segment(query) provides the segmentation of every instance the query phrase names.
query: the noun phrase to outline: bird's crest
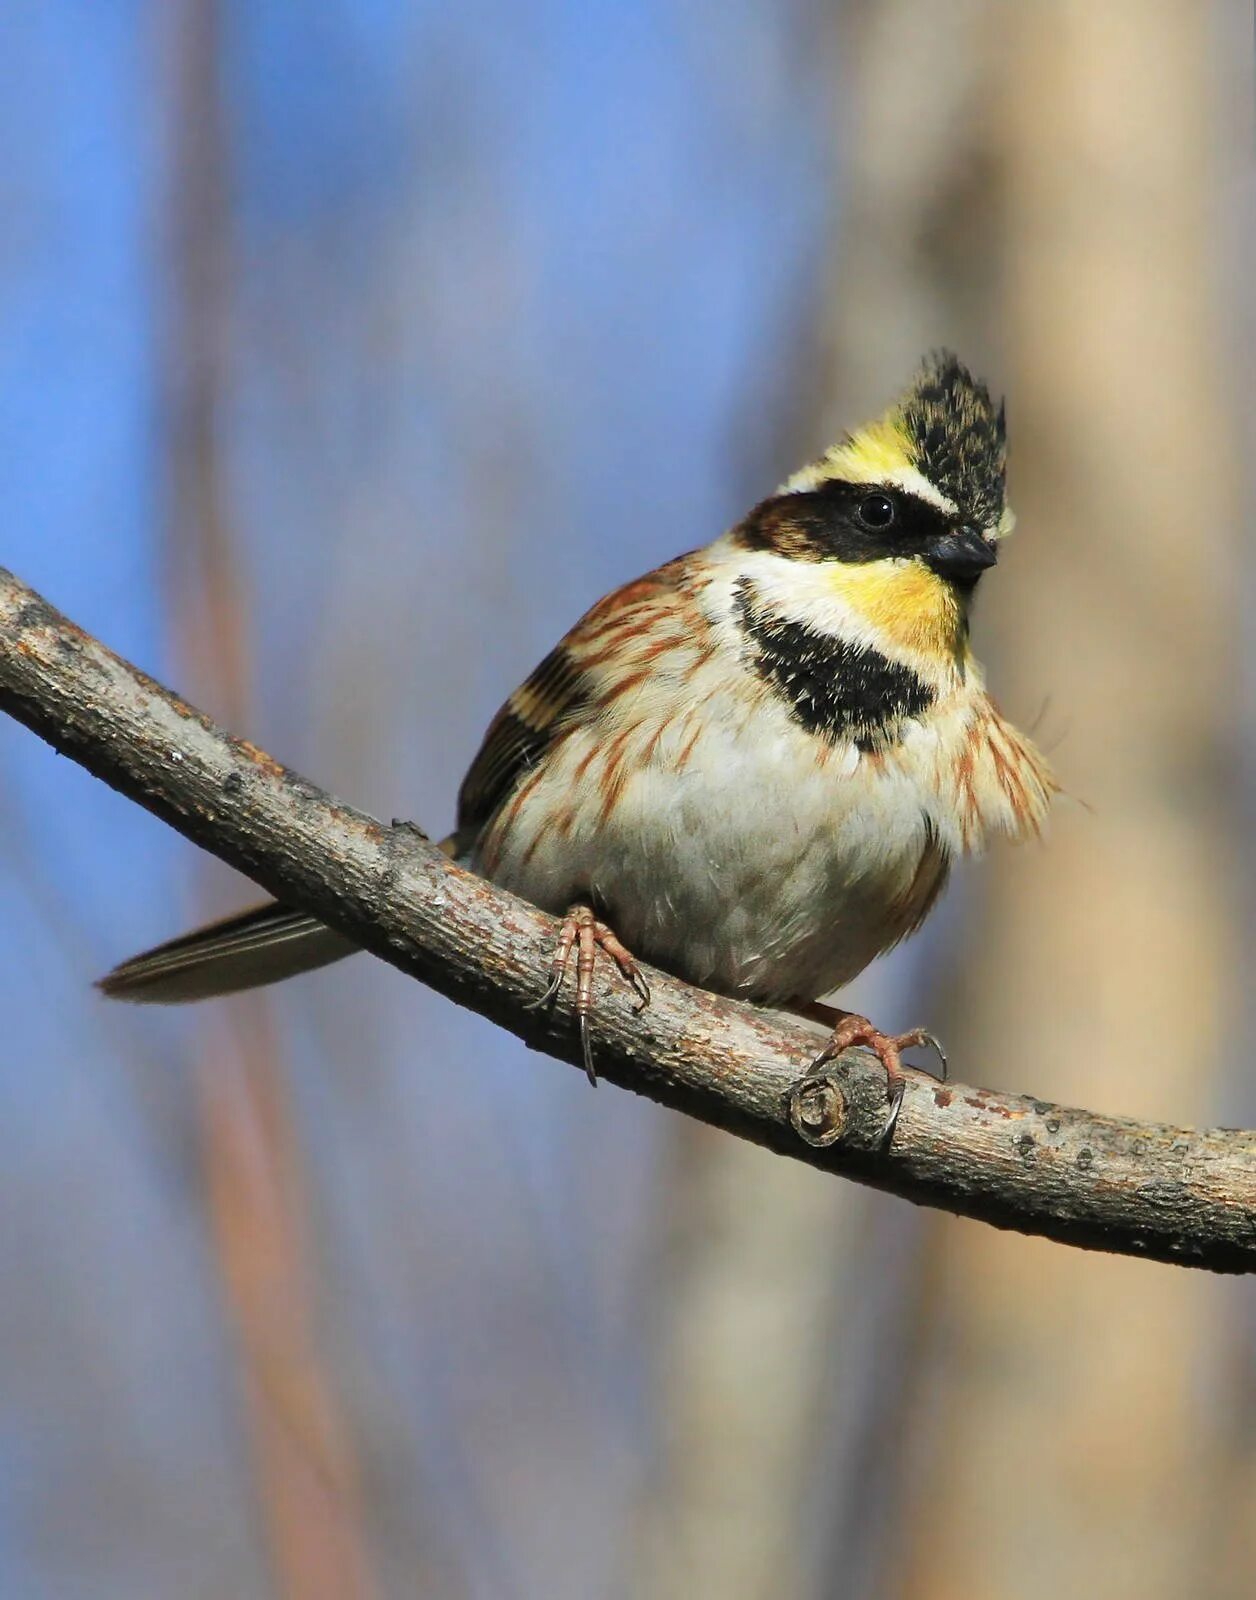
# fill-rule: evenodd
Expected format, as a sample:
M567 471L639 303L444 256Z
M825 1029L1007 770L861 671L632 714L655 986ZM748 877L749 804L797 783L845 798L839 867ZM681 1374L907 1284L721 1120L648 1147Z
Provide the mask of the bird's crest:
M1006 431L1003 403L995 405L986 386L974 378L953 353L943 350L928 355L911 387L880 418L847 435L818 460L789 478L782 492L807 492L833 479L899 487L933 503L945 511L1000 537L1011 531L1011 516L1005 506Z

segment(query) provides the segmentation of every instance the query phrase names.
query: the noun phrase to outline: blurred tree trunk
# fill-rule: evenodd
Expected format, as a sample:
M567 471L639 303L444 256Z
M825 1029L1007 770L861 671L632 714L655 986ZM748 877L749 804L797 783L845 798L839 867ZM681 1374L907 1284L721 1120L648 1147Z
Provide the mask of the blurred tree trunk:
M760 1600L779 1595L881 1595L882 1572L898 1533L884 1510L901 1473L918 1365L921 1216L897 1201L831 1182L700 1128L678 1130L660 1303L661 1460L643 1515L642 1591L661 1598L704 1593L730 1600ZM781 475L890 402L930 346L952 342L980 366L989 355L989 302L993 289L984 60L988 19L983 4L939 9L922 0L848 5L825 41L842 114L832 142L845 187L836 256L818 321L800 347L810 352L794 378L798 413L775 463ZM845 1002L905 1025L919 1020L918 945L854 987Z
M278 1593L303 1600L356 1600L374 1593L363 1539L355 1463L334 1384L320 1354L304 1178L287 1102L278 1037L266 999L250 996L198 1014L197 1065L206 1202L229 1324L233 1332L258 1496L258 1514ZM228 390L230 233L226 138L220 76L221 30L217 0L186 0L165 22L174 154L171 167L172 279L166 347L172 428L169 533L170 592L176 647L191 694L215 708L230 726L248 727L250 694L249 599L232 539L220 437Z
M1225 98L1199 9L1182 4L1006 8L981 0L941 9L921 0L848 8L841 60L847 190L819 389L805 425L809 450L885 400L927 347L947 342L1011 393L1012 495L1023 529L980 612L977 641L1008 710L1030 723L1051 700L1044 728L1070 792L1046 846L996 854L960 886L977 896L953 971L936 936L922 945L955 1001L936 1016L961 1074L980 1082L1015 1061L1015 1087L1142 1115L1203 1119L1233 999L1234 902L1226 887L1233 625L1223 602L1234 574L1235 460L1219 360L1215 152L1237 135L1237 92ZM759 1156L688 1132L664 1339L664 1468L646 1526L657 1546L651 1593L776 1594L991 1596L1236 1594L1207 1575L1208 1552L1242 1516L1237 1497L1214 1492L1235 1464L1199 1391L1217 1344L1222 1287L1187 1274L1077 1253L821 1188ZM1069 1071L1079 1037L1093 1043L1092 1072Z
M1046 846L998 854L973 880L981 899L956 966L951 1015L940 1018L960 1075L1136 1115L1190 1122L1215 1116L1216 1071L1235 1005L1232 780L1236 462L1220 359L1218 155L1237 135L1238 96L1225 94L1207 9L1186 3L985 7L987 28L1002 43L983 89L991 117L990 161L1002 166L999 226L1005 263L1013 501L1021 524L980 620L995 686L1019 718L1051 700L1039 737L1051 747L1067 791ZM1216 1364L1223 1286L1170 1268L1078 1254L970 1225L941 1222L931 1228L929 1430L903 1498L901 1593L916 1600L1239 1595L1210 1571L1215 1506L1230 1465L1203 1380Z

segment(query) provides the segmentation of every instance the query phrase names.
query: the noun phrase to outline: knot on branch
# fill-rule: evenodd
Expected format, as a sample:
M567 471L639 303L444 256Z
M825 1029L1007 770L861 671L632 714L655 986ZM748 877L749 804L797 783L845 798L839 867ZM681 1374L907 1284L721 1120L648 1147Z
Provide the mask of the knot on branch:
M787 1094L786 1109L790 1125L805 1143L818 1148L830 1146L841 1138L848 1125L849 1109L845 1094L832 1074L823 1072L804 1075L792 1084Z

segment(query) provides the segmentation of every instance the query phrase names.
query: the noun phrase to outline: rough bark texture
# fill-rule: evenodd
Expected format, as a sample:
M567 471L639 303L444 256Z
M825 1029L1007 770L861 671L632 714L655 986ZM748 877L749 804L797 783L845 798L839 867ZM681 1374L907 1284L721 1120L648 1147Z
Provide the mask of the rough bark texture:
M607 1079L772 1149L921 1203L1076 1245L1233 1272L1256 1267L1256 1133L1223 1129L1191 1130L1106 1116L964 1085L912 1082L888 1153L877 1148L885 1113L883 1075L872 1060L854 1051L799 1093L798 1079L815 1049L815 1033L798 1023L699 991L652 971L653 1003L637 1014L630 993L601 971L594 1034L599 1066ZM548 1014L524 1010L543 993L554 919L448 863L408 824L385 825L336 800L242 739L230 735L80 630L12 575L0 569L0 706L105 781L285 900L317 914L387 961L568 1063L580 1060L566 991Z

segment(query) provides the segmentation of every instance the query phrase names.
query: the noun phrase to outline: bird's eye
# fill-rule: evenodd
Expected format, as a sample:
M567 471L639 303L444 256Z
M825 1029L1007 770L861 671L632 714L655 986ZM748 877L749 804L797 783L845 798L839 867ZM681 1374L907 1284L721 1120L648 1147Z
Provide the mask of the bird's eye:
M866 528L881 530L890 526L895 518L895 507L890 498L883 494L873 494L865 497L860 503L858 509L859 519Z

